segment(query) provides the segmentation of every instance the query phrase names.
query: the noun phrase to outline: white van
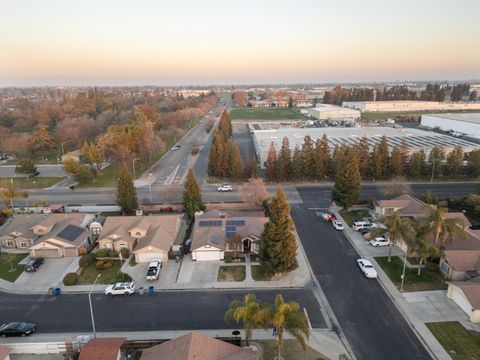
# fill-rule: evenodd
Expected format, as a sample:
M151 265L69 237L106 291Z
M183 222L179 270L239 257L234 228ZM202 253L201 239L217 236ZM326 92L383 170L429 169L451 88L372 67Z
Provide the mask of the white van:
M352 228L356 231L360 230L366 227L370 227L375 228L377 227L377 224L370 222L372 221L364 220L359 220L353 222Z

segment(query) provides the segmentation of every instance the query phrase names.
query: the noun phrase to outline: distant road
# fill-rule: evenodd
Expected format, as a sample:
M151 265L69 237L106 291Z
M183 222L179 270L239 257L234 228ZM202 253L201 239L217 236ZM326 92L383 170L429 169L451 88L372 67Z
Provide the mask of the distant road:
M64 177L68 176L61 165L36 165L37 169L39 172L39 177ZM25 177L25 174L16 174L15 171L16 165L0 165L0 178L21 177Z

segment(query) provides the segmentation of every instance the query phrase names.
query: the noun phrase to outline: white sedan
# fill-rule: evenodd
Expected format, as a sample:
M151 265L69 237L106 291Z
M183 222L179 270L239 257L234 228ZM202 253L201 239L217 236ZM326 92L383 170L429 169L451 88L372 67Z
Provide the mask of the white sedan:
M217 188L218 192L228 192L233 191L233 187L230 185L224 184Z
M134 293L135 289L135 285L134 282L120 282L113 285L108 286L105 291L105 294L108 296L119 295L123 295L127 296Z
M387 246L390 245L390 240L382 236L380 237L375 237L374 239L370 240L370 244L375 247L383 246Z
M337 220L333 220L332 223L333 227L337 230L344 230L344 226L341 221Z
M365 259L357 259L357 263L359 267L364 274L367 278L377 278L377 273L370 261L369 261Z

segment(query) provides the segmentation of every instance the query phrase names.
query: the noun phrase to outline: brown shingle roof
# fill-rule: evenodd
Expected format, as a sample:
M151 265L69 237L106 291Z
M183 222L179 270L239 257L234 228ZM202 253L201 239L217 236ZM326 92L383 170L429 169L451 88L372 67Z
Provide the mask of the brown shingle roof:
M480 310L480 276L473 279L466 281L461 281L449 282L459 287L467 298L471 305L474 310Z
M86 344L82 348L80 353L79 360L117 360L118 353L123 343L125 342L126 338L97 338L91 340Z
M418 217L419 216L427 216L429 213L429 205L424 203L418 199L407 194L403 194L399 196L390 200L381 200L377 202L377 206L384 208L399 208L398 213L402 216Z
M449 265L456 271L475 271L480 270L480 250L444 250L444 256Z
M258 359L257 354L250 349L242 348L222 341L197 332L192 332L183 336L152 347L143 351L141 360L224 360L228 359L235 360L254 360ZM237 357L228 357L231 355L237 355Z
M0 360L2 360L6 359L8 355L9 355L12 350L10 347L4 345L0 345Z

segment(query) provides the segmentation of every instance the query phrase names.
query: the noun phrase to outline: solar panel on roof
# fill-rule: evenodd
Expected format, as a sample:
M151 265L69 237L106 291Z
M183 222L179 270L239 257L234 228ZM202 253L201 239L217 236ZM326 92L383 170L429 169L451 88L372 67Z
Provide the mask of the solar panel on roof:
M227 220L226 225L229 226L244 226L245 224L245 220Z
M199 222L199 226L202 227L215 227L222 226L222 221L220 220L202 220Z
M67 225L64 229L57 234L58 235L56 236L69 241L74 241L79 235L83 233L84 229L74 225Z

